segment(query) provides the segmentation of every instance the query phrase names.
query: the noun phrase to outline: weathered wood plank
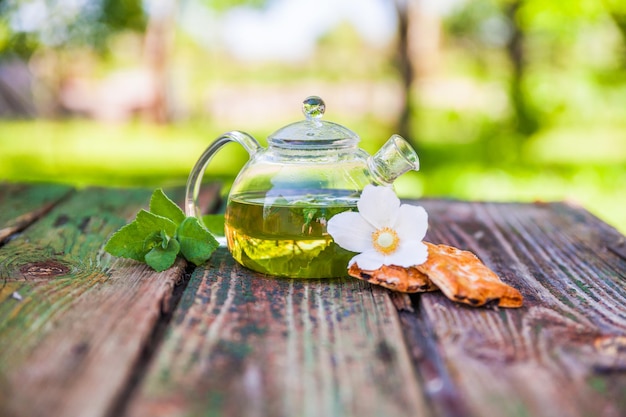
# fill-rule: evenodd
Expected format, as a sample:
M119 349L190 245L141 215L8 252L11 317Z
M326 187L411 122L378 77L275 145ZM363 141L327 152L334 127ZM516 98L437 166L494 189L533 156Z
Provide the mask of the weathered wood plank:
M413 373L393 305L385 291L358 280L294 280L269 278L236 265L224 247L207 267L196 270L184 294L164 344L137 395L130 404L130 416L310 416L426 416L431 415L423 400L420 387Z
M195 270L161 348L136 391L128 391L141 369L140 364L176 282L184 272L183 263L159 275L131 261L113 260L101 250L105 238L147 204L150 190L84 190L71 195L29 220L30 227L0 248L0 415L118 416L169 415L315 416L319 415L566 416L626 416L626 261L616 249L625 238L583 210L562 204L522 205L424 201L432 222L427 240L471 250L510 284L521 290L526 300L524 308L513 310L474 309L450 302L437 292L403 297L352 279L316 281L271 279L238 267L223 248L206 267Z
M74 194L19 236L6 244L0 252L0 343L0 415L31 416L105 416L116 407L116 402L124 392L176 283L184 272L184 264L181 260L172 269L159 274L136 262L112 258L101 249L109 235L133 217L139 208L147 206L151 190L87 189Z
M46 184L38 184L32 185L20 184L0 183L0 232L0 243L13 234L24 228L42 216L56 204L72 192L72 187L62 185Z
M453 303L438 292L405 297L399 312L414 358L414 363L424 383L433 406L441 415L456 416L626 416L626 261L608 248L624 237L582 209L562 204L478 204L425 201L431 224L427 239L436 243L445 243L473 251L508 283L519 289L526 299L522 309L498 310L474 309Z

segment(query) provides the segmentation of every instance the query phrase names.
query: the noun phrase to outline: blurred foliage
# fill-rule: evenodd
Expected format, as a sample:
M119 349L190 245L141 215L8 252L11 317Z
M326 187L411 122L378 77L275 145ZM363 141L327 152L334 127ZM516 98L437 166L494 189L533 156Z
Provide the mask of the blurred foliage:
M16 55L29 58L40 47L64 48L89 47L100 52L105 52L109 37L120 31L131 30L141 32L145 30L146 19L141 0L91 0L87 2L70 2L61 0L45 1L19 0L5 0L0 3L0 58L4 55Z
M141 0L102 0L102 10L99 21L103 23L110 31L129 30L141 31L145 29L146 21L146 17L143 11Z
M619 42L612 39L612 26L608 20L608 16L621 13L624 8L620 2L611 1L575 0L565 2L554 0L474 0L466 3L443 22L452 41L462 46L473 61L474 74L483 78L502 77L506 80L511 109L510 122L520 134L520 142L551 123L552 112L551 99L547 96L548 106L539 93L546 88L538 88L537 81L547 82L546 77L554 77L557 72L566 72L565 76L586 71L606 70L623 58L626 37ZM494 60L493 55L500 55L500 62ZM594 48L590 52L583 48Z
M202 0L204 4L208 7L214 10L221 11L227 10L234 7L240 6L257 7L261 7L267 4L269 0Z
M422 170L399 178L397 187L402 196L524 201L565 200L580 203L626 233L626 193L622 192L626 179L626 2L619 0L473 0L461 2L440 21L442 37L435 70L417 81L413 93L418 105L411 116ZM373 47L365 43L352 26L344 22L322 37L309 60L293 62L237 62L218 43L205 45L178 27L175 47L168 60L176 102L184 104L177 122L160 126L144 123L137 114L127 123L107 125L74 117L69 120L5 121L0 124L0 179L41 181L50 179L77 184L142 185L182 184L202 149L222 131L242 128L261 140L275 129L300 117L294 97L314 93L327 97L373 85L399 87L393 47ZM140 44L149 18L138 0L118 1L96 1L91 12L86 9L63 31L66 43L55 43L64 65L71 65L77 58L63 49L77 44L92 48L96 77L140 63L137 51L121 53L118 45ZM343 109L328 100L327 117L356 131L362 138L362 148L373 153L395 129L395 121L369 109L382 100L372 88L373 103L345 101ZM12 52L28 56L47 39L45 30L20 32L11 27L10 14L28 2L24 0L0 1L0 55ZM232 179L248 157L242 149L229 145L209 167L209 176ZM252 6L261 11L270 2L259 0L198 0L214 8L218 16L235 6ZM228 110L229 103L260 96L262 103L237 118L222 116L216 103ZM63 2L46 2L54 8ZM275 105L289 99L289 106ZM293 113L282 112L293 107Z

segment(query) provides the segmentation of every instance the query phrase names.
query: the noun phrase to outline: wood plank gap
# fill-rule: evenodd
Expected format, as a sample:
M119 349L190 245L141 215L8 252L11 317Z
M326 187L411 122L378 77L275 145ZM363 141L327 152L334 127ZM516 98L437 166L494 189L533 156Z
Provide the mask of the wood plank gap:
M611 244L607 245L608 249L612 252L617 255L624 260L626 260L626 240L622 237L621 237L613 244Z
M431 410L431 414L442 417L468 417L472 415L468 406L463 400L462 396L443 362L441 351L436 344L435 333L426 322L423 316L420 301L421 294L409 296L412 308L406 308L398 309L399 320L402 326L406 345L412 359L414 372L424 389L426 404Z
M108 417L118 417L127 415L127 410L129 405L145 378L148 370L154 358L165 338L166 332L172 320L175 311L190 281L192 274L196 268L194 264L188 263L183 273L172 290L171 296L163 299L160 314L150 335L147 339L145 344L129 378L119 395L112 403L110 408L105 415Z

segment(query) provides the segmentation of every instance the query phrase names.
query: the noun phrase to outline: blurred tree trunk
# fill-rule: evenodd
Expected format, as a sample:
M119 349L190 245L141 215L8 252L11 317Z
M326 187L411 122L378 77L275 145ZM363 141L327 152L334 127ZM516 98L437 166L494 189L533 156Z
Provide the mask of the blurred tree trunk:
M411 117L414 112L414 102L411 95L414 79L414 71L410 54L409 35L409 11L411 0L394 0L398 21L398 26L396 54L395 58L397 67L399 71L402 85L402 105L396 129L399 134L414 144L411 126Z
M438 58L440 31L440 17L426 9L424 3L418 0L394 0L398 21L398 27L396 57L396 64L400 74L403 94L401 110L396 128L398 133L414 144L417 142L414 123L417 113L417 105L414 95L416 80L432 75L436 69Z
M175 29L175 19L177 8L177 0L165 0L152 3L156 6L150 12L144 40L144 57L145 63L154 80L154 101L146 111L149 119L157 123L166 123L172 120L173 112L170 94L169 64L173 49L173 41Z
M506 46L506 52L512 67L512 71L509 89L509 93L516 120L516 130L525 135L530 135L538 130L539 124L535 113L530 103L524 86L524 82L527 66L527 57L525 51L525 35L524 28L520 25L518 13L525 0L515 0L505 4L505 13L510 23L511 31L511 35Z
M623 47L626 48L626 11L620 11L613 8L609 8L608 12L615 25L619 31L622 38ZM626 68L626 54L621 56L621 64L623 68Z

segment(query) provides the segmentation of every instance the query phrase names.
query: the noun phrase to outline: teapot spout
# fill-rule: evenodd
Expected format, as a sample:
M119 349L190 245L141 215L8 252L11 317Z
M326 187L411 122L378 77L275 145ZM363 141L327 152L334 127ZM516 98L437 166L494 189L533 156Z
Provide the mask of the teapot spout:
M419 171L419 159L417 153L413 148L405 139L395 133L381 148L379 151L368 159L368 168L375 181L383 185L390 185L397 178L401 175L411 170Z

